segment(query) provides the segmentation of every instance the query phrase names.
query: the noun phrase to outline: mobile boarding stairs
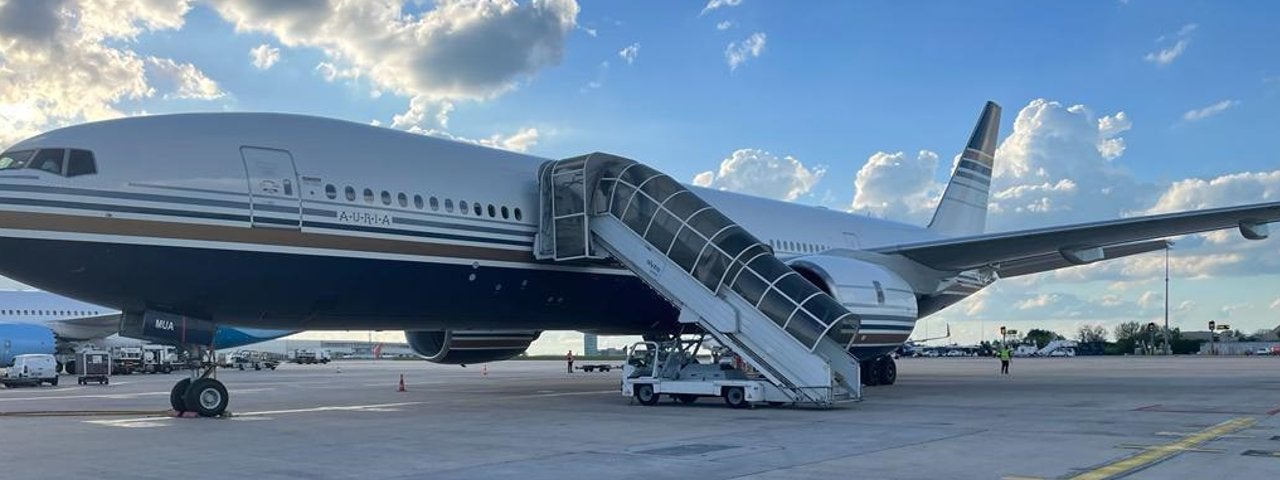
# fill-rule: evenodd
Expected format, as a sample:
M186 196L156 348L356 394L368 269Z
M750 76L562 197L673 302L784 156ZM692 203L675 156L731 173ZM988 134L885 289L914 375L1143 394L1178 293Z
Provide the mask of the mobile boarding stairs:
M635 370L624 380L624 394L634 394L644 404L665 394L684 401L689 396L723 396L734 405L729 396L741 393L730 380L755 382L756 392L747 391L747 400L824 406L861 397L860 368L848 349L860 328L859 318L776 258L770 248L675 180L638 162L609 154L595 153L543 164L539 173L540 223L534 249L537 259L557 262L613 259L628 268L679 310L679 322L690 330L699 329L742 360L756 373L749 375L707 376L704 366ZM678 339L649 346L677 357L682 344Z

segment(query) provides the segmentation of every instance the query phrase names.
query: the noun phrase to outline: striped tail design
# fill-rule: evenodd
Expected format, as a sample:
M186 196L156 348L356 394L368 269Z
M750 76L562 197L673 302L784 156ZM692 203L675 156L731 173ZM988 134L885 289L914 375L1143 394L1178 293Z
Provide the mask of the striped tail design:
M1001 107L993 102L987 102L931 221L928 228L948 236L963 236L984 233L995 149L998 135Z

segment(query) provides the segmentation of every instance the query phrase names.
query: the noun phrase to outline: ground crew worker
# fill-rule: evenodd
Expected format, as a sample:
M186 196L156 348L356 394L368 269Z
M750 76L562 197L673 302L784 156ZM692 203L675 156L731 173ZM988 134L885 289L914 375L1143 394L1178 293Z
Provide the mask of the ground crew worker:
M1001 374L1008 375L1009 373L1009 367L1011 355L1011 352L1007 346L1002 346L998 352L998 356L1001 362Z
M574 360L572 351L570 350L566 356L567 364L567 373L573 373L573 364Z

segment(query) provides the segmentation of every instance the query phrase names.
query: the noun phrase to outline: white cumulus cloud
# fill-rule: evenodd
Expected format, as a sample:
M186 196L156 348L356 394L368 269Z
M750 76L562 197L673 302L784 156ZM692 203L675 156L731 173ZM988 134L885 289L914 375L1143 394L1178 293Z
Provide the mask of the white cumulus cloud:
M575 26L579 8L575 0L543 0L520 3L507 0L441 0L422 13L407 13L401 0L310 0L287 2L270 0L211 0L219 15L234 23L238 31L265 32L275 37L283 46L316 48L328 58L318 69L327 78L367 78L374 90L432 102L490 99L516 88L519 83L543 69L560 63L566 39Z
M280 49L271 46L267 44L263 44L250 50L250 55L253 65L257 68L263 70L271 68L280 59Z
M1183 119L1190 122L1200 120L1220 114L1231 108L1241 104L1236 100L1223 100L1211 105L1198 109L1189 110L1183 114Z
M724 54L727 63L731 70L735 70L750 59L758 57L762 54L768 37L764 33L756 32L747 38L739 42L731 42L727 47Z
M865 164L858 171L855 178L855 194L850 207L854 211L901 221L921 221L930 213L940 197L943 186L933 180L933 173L937 168L939 156L934 152L923 150L912 156L900 151L895 153L877 152L869 157Z
M716 29L722 31L732 28L734 26L734 22L729 20L724 20L716 24Z
M633 64L638 55L640 47L640 43L634 43L618 51L618 55L625 60L628 65Z
M764 197L790 201L808 193L818 182L825 173L825 167L806 167L803 163L791 156L779 157L766 151L757 149L739 149L721 162L718 171L706 171L695 176L693 183L700 186L751 194Z
M0 147L50 128L70 123L106 119L125 115L116 107L120 101L152 97L158 91L149 81L147 72L148 59L132 50L133 39L145 32L180 28L190 7L189 0L70 0L52 1L14 0L0 3ZM185 93L196 94L208 91L197 88Z
M1024 228L1062 223L1091 221L1119 217L1121 213L1145 206L1139 200L1154 192L1155 187L1141 185L1114 164L1126 149L1121 133L1133 128L1132 120L1123 112L1097 117L1084 105L1067 106L1055 101L1037 98L1021 109L1015 118L1012 130L997 149L990 207L992 213L990 225L996 230Z
M179 63L171 59L148 57L147 62L154 70L157 76L172 84L171 93L165 93L165 98L211 100L225 96L225 92L221 90L217 83L208 77L191 63Z

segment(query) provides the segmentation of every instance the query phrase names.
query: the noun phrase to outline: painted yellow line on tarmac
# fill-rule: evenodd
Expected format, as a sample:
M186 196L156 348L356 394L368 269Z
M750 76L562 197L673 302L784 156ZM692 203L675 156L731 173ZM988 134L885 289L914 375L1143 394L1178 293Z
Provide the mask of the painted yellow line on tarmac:
M1212 441L1254 425L1258 421L1250 417L1241 417L1226 421L1204 430L1194 433L1172 443L1152 446L1139 453L1107 464L1095 469L1070 477L1071 480L1102 480L1114 478L1154 464L1195 448L1202 444Z

